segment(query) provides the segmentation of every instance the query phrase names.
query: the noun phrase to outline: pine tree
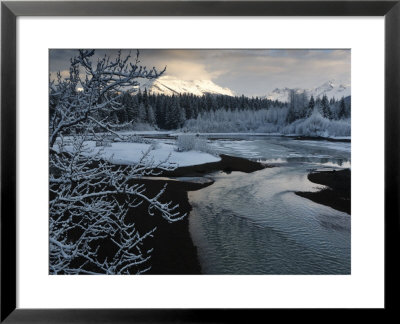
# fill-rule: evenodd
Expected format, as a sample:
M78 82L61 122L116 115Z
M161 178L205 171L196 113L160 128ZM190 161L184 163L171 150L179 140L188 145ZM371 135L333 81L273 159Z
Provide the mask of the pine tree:
M150 104L147 108L147 122L151 125L153 126L156 125L156 120L155 113L151 105Z
M167 106L165 120L165 125L167 129L177 129L183 126L183 124L186 120L185 111L181 108L178 97L173 95L170 100L169 104Z
M139 90L136 96L137 96L138 101L139 105L142 101L142 93L140 87Z
M313 96L311 96L308 106L307 117L311 116L312 113L314 109L315 105L315 101Z
M304 118L308 117L308 100L306 91L304 91L300 94L299 103L299 118Z
M324 95L322 99L321 104L322 113L323 117L330 119L331 117L331 113L328 99L326 95Z
M345 118L346 116L346 107L344 97L342 97L340 101L338 114L338 118L341 119Z
M286 118L286 122L289 124L293 122L296 118L295 109L295 92L294 90L290 90L289 93L289 97L288 112Z
M147 123L147 116L146 109L143 102L141 102L138 107L138 115L137 122Z
M139 105L138 98L135 94L135 96L131 96L131 98L127 109L128 119L129 122L132 123L138 122L139 118Z
M174 94L168 101L166 105L165 114L165 128L168 129L172 129L176 128L176 124L177 124L176 120L174 104L175 98Z
M349 101L347 106L346 113L346 118L350 118L351 116L351 101Z

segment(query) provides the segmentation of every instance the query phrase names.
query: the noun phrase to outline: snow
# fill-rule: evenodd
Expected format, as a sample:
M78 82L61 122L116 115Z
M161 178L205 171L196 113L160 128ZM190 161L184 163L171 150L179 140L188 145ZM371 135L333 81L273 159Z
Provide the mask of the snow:
M315 98L317 97L321 97L325 94L326 94L328 98L336 97L334 98L339 99L342 97L346 97L351 95L351 88L349 84L343 84L335 80L331 80L314 89L310 94L312 94Z
M233 96L235 95L233 91L228 88L224 88L216 84L210 80L184 80L176 79L172 77L168 76L163 76L155 80L152 80L144 84L141 88L147 88L147 90L154 94L174 95L182 93L187 93L199 96L201 96L207 93L211 94L215 94Z
M345 120L332 120L322 117L319 112L315 111L309 118L303 119L299 119L288 125L282 128L281 132L288 134L294 134L306 136L317 137L335 138L336 137L347 137L351 136L351 125L349 119Z
M135 130L132 130L128 131L118 131L119 134L127 136L125 135L168 135L173 132L171 131L157 130L139 131Z
M182 182L200 184L207 184L215 182L213 181L215 180L205 177L161 177L155 176L149 177L145 176L141 178L143 179L150 180L171 181Z
M270 93L266 96L267 99L275 101L276 100L280 101L281 102L288 102L289 100L289 93L291 89L289 88L276 88ZM297 92L295 93L300 93L303 91L300 89L293 89Z
M286 122L288 111L287 107L277 108L261 109L256 111L242 110L236 110L232 111L222 110L212 111L203 113L196 118L187 120L182 130L195 133L234 133L247 134L251 133L256 134L268 134L275 135L280 133L281 135L318 137L333 138L346 138L351 136L351 127L350 118L340 120L324 118L318 110L315 110L310 117L306 118L297 119L290 124Z
M295 90L295 92L299 94L306 91L309 96L313 96L315 98L320 97L321 99L323 95L327 95L328 99L334 98L339 99L343 97L347 97L351 95L351 87L349 84L338 82L334 80L330 80L315 88L311 89L293 88L295 89L285 88L280 88L282 89L277 88L267 95L266 98L272 100L277 100L283 102L289 102L289 94L290 90Z
M126 143L122 142L112 143L110 147L96 147L95 141L87 141L85 144L87 148L91 150L91 154L96 154L97 152L101 152L102 157L108 161L115 164L129 165L137 163L143 155L150 148L151 144L137 143ZM155 148L149 152L149 158L153 160L156 165L164 161L169 157L168 162L171 163L177 164L178 167L188 166L220 161L220 157L215 156L207 153L195 151L179 152L175 151L175 147L176 146L164 143L158 143L152 146ZM72 147L66 147L66 150L72 150Z
M210 133L204 132L170 132L172 133L168 134L169 136L174 137L184 134L194 134L202 136L287 136L280 133L270 133L250 132L208 132Z

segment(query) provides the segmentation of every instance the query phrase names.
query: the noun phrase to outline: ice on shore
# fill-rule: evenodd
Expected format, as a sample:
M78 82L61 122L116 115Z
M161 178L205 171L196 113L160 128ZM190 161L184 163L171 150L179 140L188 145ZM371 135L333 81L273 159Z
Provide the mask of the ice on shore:
M112 163L117 164L129 165L139 162L145 152L147 152L151 146L151 149L148 158L153 160L154 164L158 164L164 161L169 157L168 162L176 164L179 167L188 166L220 161L220 157L208 153L196 151L177 152L175 149L175 145L157 142L156 144L134 143L118 142L111 143L111 146L107 147L96 147L95 141L87 141L85 144L86 148L90 149L90 154L100 153L104 159ZM67 146L64 148L68 151L72 150L72 147Z

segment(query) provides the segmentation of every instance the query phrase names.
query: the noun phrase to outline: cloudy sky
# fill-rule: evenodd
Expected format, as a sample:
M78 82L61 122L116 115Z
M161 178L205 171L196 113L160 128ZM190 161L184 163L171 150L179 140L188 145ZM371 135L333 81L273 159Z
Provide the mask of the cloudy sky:
M293 88L314 88L329 80L335 80L341 83L350 84L350 74L351 54L350 50L341 49L323 50L286 50L276 49L260 50L256 49L246 50L228 50L224 49L214 50L147 49L139 51L141 64L150 68L154 66L161 70L166 66L166 75L179 79L192 80L211 80L220 86L229 88L239 95L243 94L249 96L264 96L276 88L288 87ZM69 59L76 55L76 50L55 49L50 51L50 73L69 70ZM104 54L115 55L116 50L103 50L96 50L96 55L103 56ZM128 53L129 49L122 52ZM136 49L131 52L135 54Z

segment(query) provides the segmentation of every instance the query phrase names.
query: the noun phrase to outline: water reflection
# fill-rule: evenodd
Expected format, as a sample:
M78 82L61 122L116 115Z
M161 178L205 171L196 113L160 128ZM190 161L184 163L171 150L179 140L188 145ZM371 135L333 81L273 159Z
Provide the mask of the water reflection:
M216 173L209 176L216 180L214 184L201 190L188 193L193 209L189 217L190 231L194 242L197 247L203 272L214 274L350 274L350 216L346 214L295 195L294 191L316 191L323 187L308 181L307 176L310 169L350 167L350 143L339 143L321 148L309 143L304 144L292 143L285 138L281 144L277 138L264 140L222 141L214 141L213 144L220 152L238 156L250 156L268 163L276 163L279 167L266 169L249 174L234 171L230 174Z

